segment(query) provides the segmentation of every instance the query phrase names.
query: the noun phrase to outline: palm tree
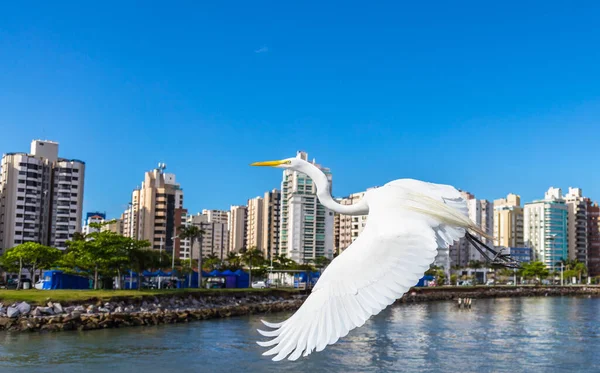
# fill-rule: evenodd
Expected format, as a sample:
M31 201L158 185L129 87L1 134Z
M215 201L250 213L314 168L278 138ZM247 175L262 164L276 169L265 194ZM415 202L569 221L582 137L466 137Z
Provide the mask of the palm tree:
M236 270L241 268L241 258L237 253L233 252L229 252L226 258L225 259L231 270L236 269Z
M192 239L192 252L193 250L193 245L194 241L198 241L199 245L198 270L198 287L201 288L202 286L202 237L206 232L200 228L191 224L190 226L179 226L179 232L180 232L178 236L183 239Z
M206 266L213 270L217 268L216 267L221 263L220 257L213 253L211 253L211 254L207 256L205 261L204 264Z
M261 263L264 259L263 252L256 249L256 247L252 247L244 252L242 255L242 261L249 266L249 279L250 285L252 282L252 268L254 264L263 264Z
M323 270L323 268L326 268L329 264L332 261L324 256L319 256L312 260L312 261L320 272L324 271Z

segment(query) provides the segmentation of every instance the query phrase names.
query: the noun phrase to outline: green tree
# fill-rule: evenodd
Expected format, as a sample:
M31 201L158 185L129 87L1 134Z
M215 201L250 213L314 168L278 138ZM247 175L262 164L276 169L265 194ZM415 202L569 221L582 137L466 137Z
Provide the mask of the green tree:
M225 260L227 264L227 268L233 271L237 270L242 268L241 263L241 256L234 252L229 252Z
M252 282L252 270L255 265L260 266L264 261L264 257L262 251L257 250L256 247L252 247L244 252L242 255L242 262L246 264L249 269L249 279L250 285Z
M450 281L451 285L457 285L458 277L456 274L452 274L450 277Z
M202 237L206 232L198 227L193 225L187 226L180 226L178 236L183 239L192 239L192 249L194 241L197 241L199 245L198 266L198 287L201 288L202 286L202 261L203 257L202 252Z
M16 246L6 251L1 258L2 266L9 271L16 271L18 267L19 279L21 278L23 269L27 269L31 273L32 281L35 282L35 277L39 269L48 268L54 265L62 255L62 252L58 249L50 247L33 242L27 242ZM18 290L21 286L21 282L19 281Z
M332 261L324 256L319 256L312 260L312 261L317 269L321 272L323 271L323 269L327 267L331 262Z
M550 271L546 267L544 263L537 261L538 262L525 263L522 267L522 276L526 278L533 278L539 281L540 280L547 277Z
M204 261L204 266L205 266L210 269L213 270L220 266L221 262L221 261L220 257L213 253L212 253L206 257Z

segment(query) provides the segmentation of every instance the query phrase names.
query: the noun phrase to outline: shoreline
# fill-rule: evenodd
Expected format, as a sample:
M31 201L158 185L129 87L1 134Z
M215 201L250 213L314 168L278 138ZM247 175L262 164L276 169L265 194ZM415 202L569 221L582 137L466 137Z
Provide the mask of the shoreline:
M293 292L273 289L263 293L249 292L223 293L213 292L201 292L177 294L159 294L137 298L127 298L116 296L109 301L98 299L57 303L50 301L44 306L20 302L10 305L0 306L0 331L19 332L50 332L80 330L87 330L182 323L210 319L253 314L264 314L297 310L307 297L307 293ZM400 304L455 300L459 298L470 298L474 299L543 296L555 296L600 295L600 286L493 286L413 288L393 304Z

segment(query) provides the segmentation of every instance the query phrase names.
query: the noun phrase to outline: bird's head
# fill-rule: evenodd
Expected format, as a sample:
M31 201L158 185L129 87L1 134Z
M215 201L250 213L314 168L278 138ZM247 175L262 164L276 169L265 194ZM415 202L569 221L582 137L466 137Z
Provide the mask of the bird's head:
M303 166L309 163L304 160L299 156L296 157L283 159L281 160L268 161L258 162L252 163L251 166L263 166L274 167L278 168L291 169L299 171L303 169Z

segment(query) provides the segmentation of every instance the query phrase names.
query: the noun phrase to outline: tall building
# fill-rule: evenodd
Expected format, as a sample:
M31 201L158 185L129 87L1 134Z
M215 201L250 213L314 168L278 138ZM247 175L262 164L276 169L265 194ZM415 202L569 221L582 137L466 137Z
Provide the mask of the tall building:
M176 181L174 174L164 173L165 165L161 164L153 170L145 173L145 177L140 188L133 191L130 209L124 213L126 217L124 229L126 235L139 240L148 240L154 250L164 250L170 254L176 251L174 238L177 233L176 216L181 214L183 207L183 190Z
M493 234L495 246L506 247L524 247L524 241L523 214L523 209L520 205L520 196L510 193L506 198L496 199L493 204L494 209L493 226L494 224Z
M86 215L85 225L83 226L82 231L85 234L89 234L94 232L98 232L101 230L98 228L92 227L89 225L94 224L100 224L104 223L106 219L106 215L105 213L97 212L88 212Z
M279 235L280 225L281 197L281 192L276 189L271 190L273 191L265 192L263 200L263 221L262 226L263 230L262 237L263 242L262 247L265 259L269 259L273 256L278 255L279 251L279 245L280 233Z
M524 207L524 234L525 246L532 248L535 260L544 262L547 268L553 271L560 270L560 261L568 259L568 232L567 228L568 216L568 208L562 196L561 188L550 188L546 193L544 199L525 204Z
M51 141L34 140L31 144L30 153L7 153L2 157L0 180L0 250L4 250L25 242L36 242L62 249L66 248L65 242L73 237L74 232L80 232L82 224L82 214L85 168L85 163L79 160L59 158L58 153L59 144Z
M466 201L468 209L468 217L491 237L493 233L494 204L489 201L475 198L475 196L469 192L461 191L461 195ZM483 261L483 258L479 251L464 238L462 238L449 248L449 257L450 265L455 266L466 267L470 261ZM475 234L475 236L488 245L492 245L491 239Z
M337 232L337 238L334 243L334 250L338 255L351 245L363 230L366 224L367 219L367 215L355 216L336 214L335 213L334 229L334 233ZM364 197L365 192L358 192L345 197L335 199L339 204L346 205L352 205L358 203L358 201Z
M246 249L247 227L247 206L231 206L229 217L229 251L237 253Z
M198 214L188 216L187 223L196 226L204 231L202 238L202 254L204 258L210 255L215 255L221 259L226 258L228 251L228 236L227 223L219 222L215 220L209 222L209 214ZM200 248L199 242L195 241L192 243L190 239L186 239L186 248L189 244L192 250L192 259L197 259Z
M564 197L568 212L568 220L567 224L568 230L568 251L569 259L578 261L587 264L588 233L587 232L588 227L587 210L587 199L583 195L581 188L573 188L569 187L568 193Z
M203 209L202 214L207 216L208 220L208 222L214 222L219 223L228 224L229 217L229 213L228 211L218 210L214 210Z
M263 251L263 197L257 197L248 200L247 209L247 227L246 246L248 249L253 248Z
M311 179L307 175L291 169L285 169L283 172L281 206L280 253L301 264L309 262L317 257L323 256L332 259L333 253L334 213L319 203L316 193L316 187ZM329 169L317 164L313 159L313 164L323 171L331 184L332 176ZM307 152L297 152L302 159L307 160Z
M588 245L587 249L588 259L588 276L593 277L600 276L600 208L598 203L594 203L588 199L587 202L587 213L588 239L587 241Z

